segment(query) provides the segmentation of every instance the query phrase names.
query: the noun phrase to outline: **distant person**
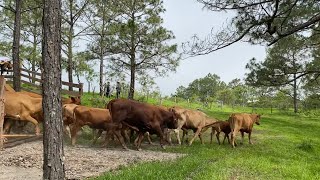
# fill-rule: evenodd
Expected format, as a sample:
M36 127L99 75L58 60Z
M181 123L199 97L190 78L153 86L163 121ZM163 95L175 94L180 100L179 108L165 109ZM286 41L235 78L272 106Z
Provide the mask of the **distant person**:
M120 96L121 90L121 86L119 80L116 85L116 98L118 99Z
M107 84L105 84L105 96L108 98L110 98L110 82L107 82Z

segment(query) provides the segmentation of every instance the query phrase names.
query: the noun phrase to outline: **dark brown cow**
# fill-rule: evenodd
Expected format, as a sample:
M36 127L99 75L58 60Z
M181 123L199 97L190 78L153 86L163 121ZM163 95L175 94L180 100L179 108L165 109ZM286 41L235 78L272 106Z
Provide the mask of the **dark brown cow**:
M244 137L244 132L248 133L249 143L252 144L251 139L251 135L254 122L255 123L258 125L260 125L259 121L260 121L261 116L260 114L256 114L238 113L234 113L232 114L231 114L228 121L229 121L231 130L231 141L232 147L235 147L236 143L235 142L236 134L240 131L242 136L242 140L241 143L243 143Z
M160 138L160 144L163 149L164 147L164 129L169 128L173 129L177 128L177 119L176 115L172 112L159 107L144 103L132 100L122 99L116 99L109 102L107 106L111 114L114 123L119 123L127 126L138 131L139 133L139 138L137 144L137 149L140 150L141 142L143 138L145 133L148 132L151 134L157 134ZM120 141L122 145L126 148L122 137L120 137Z
M227 121L218 121L214 123L209 126L212 127L210 142L211 144L212 142L212 141L214 133L216 133L216 137L219 145L221 144L220 141L220 133L223 132L224 132L225 135L223 141L223 145L224 143L226 138L227 138L229 144L230 142L229 135L231 131L229 122Z

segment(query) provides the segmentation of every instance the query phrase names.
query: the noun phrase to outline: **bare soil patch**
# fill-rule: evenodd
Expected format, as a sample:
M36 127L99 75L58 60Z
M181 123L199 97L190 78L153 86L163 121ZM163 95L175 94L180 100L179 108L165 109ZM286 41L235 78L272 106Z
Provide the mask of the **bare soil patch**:
M65 146L65 161L66 177L69 179L84 179L88 177L97 176L104 172L116 169L120 166L125 166L134 163L145 161L157 161L172 160L184 155L181 154L167 153L145 150L140 151L115 149L97 148L82 146L75 147ZM41 141L37 141L33 142L27 143L0 151L0 180L18 180L29 179L35 180L42 179L43 146Z

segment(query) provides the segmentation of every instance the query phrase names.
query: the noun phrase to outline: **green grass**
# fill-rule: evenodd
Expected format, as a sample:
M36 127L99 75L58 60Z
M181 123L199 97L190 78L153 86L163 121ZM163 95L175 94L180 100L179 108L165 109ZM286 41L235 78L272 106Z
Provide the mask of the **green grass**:
M184 179L197 179L201 180L206 179L320 179L320 144L319 136L320 122L319 118L308 117L301 115L290 115L278 113L274 114L264 114L260 126L254 126L253 139L254 145L248 144L248 139L246 134L244 144L232 149L230 145L217 145L216 141L212 144L209 143L209 130L205 134L205 145L201 145L198 138L192 146L172 146L164 150L144 144L143 149L158 151L180 153L186 154L186 156L172 161L158 162L152 162L133 164L127 167L122 167L115 171L107 172L103 175L92 179L100 180L109 179ZM226 120L230 112L226 111L223 112L216 109L205 112L211 116ZM240 140L240 134L237 139Z

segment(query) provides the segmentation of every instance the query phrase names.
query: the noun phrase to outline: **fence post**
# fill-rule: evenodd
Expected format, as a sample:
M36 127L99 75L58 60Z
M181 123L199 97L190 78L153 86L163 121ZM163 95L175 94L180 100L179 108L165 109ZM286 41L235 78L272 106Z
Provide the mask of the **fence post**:
M4 101L5 101L3 93L4 91L5 85L5 81L4 76L1 75L0 78L0 151L3 147L3 140L4 140L3 135L3 131L4 115Z

